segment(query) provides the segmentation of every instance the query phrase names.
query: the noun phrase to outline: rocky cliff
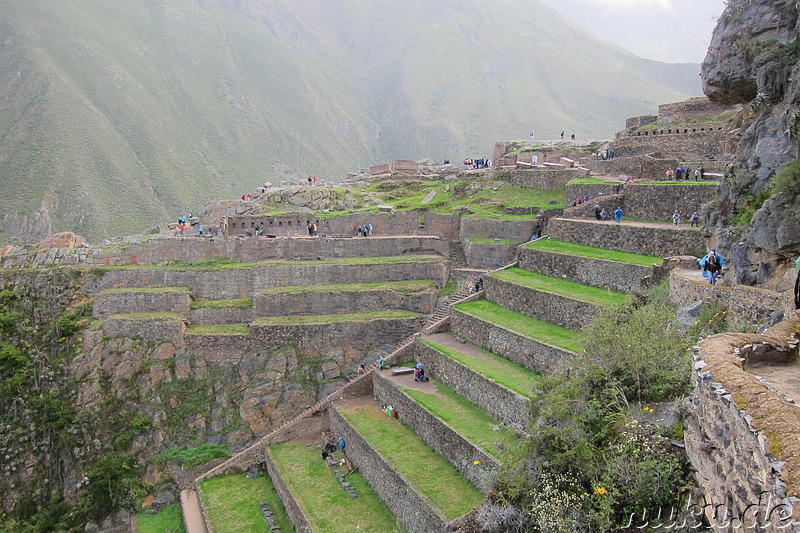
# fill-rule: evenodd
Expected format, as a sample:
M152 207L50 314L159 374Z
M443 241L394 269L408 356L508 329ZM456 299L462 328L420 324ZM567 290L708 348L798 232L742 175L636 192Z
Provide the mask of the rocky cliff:
M726 104L745 104L738 119L740 126L737 132L740 152L727 171L721 197L709 212L710 230L720 245L730 256L737 283L782 289L791 283L791 262L800 250L800 211L797 207L798 171L786 166L798 157L798 131L800 127L800 79L797 75L800 56L798 4L790 0L731 0L719 20L702 70L703 90L711 100Z

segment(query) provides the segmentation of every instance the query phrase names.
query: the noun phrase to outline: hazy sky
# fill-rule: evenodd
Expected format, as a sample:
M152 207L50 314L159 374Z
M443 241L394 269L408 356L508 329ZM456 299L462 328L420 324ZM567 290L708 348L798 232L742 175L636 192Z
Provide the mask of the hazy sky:
M619 45L639 56L656 60L675 63L701 63L704 57L716 22L724 8L723 0L541 0L546 4L562 13L565 17L577 23L598 36Z

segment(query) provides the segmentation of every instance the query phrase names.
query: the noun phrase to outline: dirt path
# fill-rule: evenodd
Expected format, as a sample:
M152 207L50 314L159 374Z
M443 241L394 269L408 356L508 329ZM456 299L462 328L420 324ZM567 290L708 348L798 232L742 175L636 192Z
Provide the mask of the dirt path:
M800 360L789 364L773 363L759 363L751 365L747 365L744 369L750 373L763 378L778 391L783 394L796 401L800 402Z
M672 229L678 231L699 231L701 228L693 228L688 224L684 224L674 225L670 222L666 222L662 223L658 222L646 222L625 220L624 215L622 220L619 224L625 226L667 229ZM612 224L618 224L611 218L605 221L601 221L591 218L581 218L559 217L559 220L564 220L594 224L603 224L607 225Z
M208 533L200 510L199 495L194 489L183 489L180 494L181 506L183 511L186 533Z

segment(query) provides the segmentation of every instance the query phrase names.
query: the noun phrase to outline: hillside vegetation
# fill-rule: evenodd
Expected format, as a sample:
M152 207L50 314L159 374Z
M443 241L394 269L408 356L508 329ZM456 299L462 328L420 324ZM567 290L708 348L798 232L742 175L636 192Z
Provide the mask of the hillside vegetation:
M0 35L0 207L5 235L32 240L51 231L73 230L91 239L139 232L217 198L233 198L263 182L316 175L337 181L349 171L396 158L455 158L487 152L496 138L526 137L532 128L543 138L568 129L582 138L611 135L627 117L654 111L657 103L680 100L699 91L695 66L662 64L643 60L583 32L540 3L519 0L450 2L342 2L280 1L263 4L216 0L204 2L133 0L122 4L90 0L62 3L1 1Z

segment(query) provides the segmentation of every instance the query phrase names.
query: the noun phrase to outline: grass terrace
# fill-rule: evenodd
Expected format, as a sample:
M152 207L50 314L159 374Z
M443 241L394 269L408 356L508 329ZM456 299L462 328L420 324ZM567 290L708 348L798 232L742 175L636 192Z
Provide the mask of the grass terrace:
M508 309L487 300L476 300L457 305L455 309L498 326L535 340L577 353L583 351L583 335L579 332L549 323L534 319L526 315Z
M327 464L320 458L320 448L302 444L287 443L271 446L267 451L278 469L282 478L298 502L305 515L309 520L314 531L320 533L357 532L370 532L379 533L401 531L394 517L358 471L347 476L346 480L355 490L358 495L355 499L349 497Z
M293 532L294 528L269 477L263 474L248 480L245 473L240 473L212 478L201 483L199 489L201 499L212 528L215 533L260 533L267 530L267 524L258 502L265 501L273 512L276 523L282 531Z
M483 500L483 495L449 463L429 447L407 427L398 421L387 417L377 404L371 402L365 405L338 407L339 412L368 443L407 481L422 494L449 520L463 516Z
M396 311L387 311L331 315L297 316L261 317L254 320L250 325L263 326L294 325L317 325L350 322L368 322L378 320L397 320L415 318L424 316L418 313L394 310Z
M595 184L608 184L612 185L618 183L614 181L604 180L599 178L588 176L589 177L575 178L570 180L567 185Z
M462 364L477 373L525 397L532 398L534 385L542 376L523 366L495 353L470 343L465 343L468 349L463 351L454 349L426 339L419 339L423 344ZM447 334L454 339L455 335Z
M583 301L594 305L623 304L628 295L612 291L588 286L568 281L550 277L518 268L509 269L492 273L490 277L505 281L526 287Z
M413 294L436 289L436 283L432 281L401 281L397 282L380 282L370 283L348 284L309 285L293 286L285 286L262 289L258 291L260 295L297 294L316 294L340 291L371 291L390 290L402 294Z
M137 521L137 533L164 533L167 531L174 533L185 533L185 528L181 511L180 505L176 503L164 507L158 513L152 514L146 511L141 511L136 515Z
M195 300L190 303L190 309L195 310L203 308L208 309L251 309L253 304L252 298L241 298L239 299L217 300Z
M644 266L651 266L655 264L661 264L664 259L653 256L621 252L586 246L550 239L538 239L523 245L527 248L538 249L545 251L589 258L608 260Z
M248 324L223 324L221 325L189 325L186 329L186 334L193 335L221 336L228 335L247 335L249 332L249 328Z
M457 393L440 382L432 381L436 389L436 395L399 385L402 390L434 415L446 423L461 435L493 457L500 459L504 451L510 447L516 448L520 444L520 440L514 432L502 426L498 421Z

